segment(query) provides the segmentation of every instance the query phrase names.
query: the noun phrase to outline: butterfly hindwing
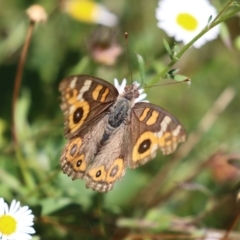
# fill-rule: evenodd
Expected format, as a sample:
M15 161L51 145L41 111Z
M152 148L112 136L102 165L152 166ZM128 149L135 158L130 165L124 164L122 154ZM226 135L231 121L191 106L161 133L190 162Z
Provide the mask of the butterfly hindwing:
M128 152L127 149L129 145L129 140L128 131L124 128L128 128L129 126L123 124L115 131L113 133L100 149L102 150L98 152L98 149L101 144L102 137L105 129L107 116L106 116L92 127L92 131L85 133L83 137L77 136L71 139L66 145L61 157L61 165L64 173L65 173L73 179L81 178L86 180L86 186L100 192L105 192L111 190L115 182L124 176L127 165L127 156Z
M91 130L90 132L88 128L69 140L65 146L62 153L60 161L63 172L65 173L73 179L83 178L86 172L89 167L93 162L95 160L95 156L98 150L101 141L104 134L105 128L107 124L107 116L103 116L102 118L95 122L89 127Z
M104 144L101 150L96 156L93 162L89 165L83 178L87 181L86 185L88 188L92 188L100 192L106 192L112 189L115 182L120 179L124 176L127 165L127 149L129 145L128 140L129 142L129 137L126 130L129 126L122 123L111 135L108 140Z

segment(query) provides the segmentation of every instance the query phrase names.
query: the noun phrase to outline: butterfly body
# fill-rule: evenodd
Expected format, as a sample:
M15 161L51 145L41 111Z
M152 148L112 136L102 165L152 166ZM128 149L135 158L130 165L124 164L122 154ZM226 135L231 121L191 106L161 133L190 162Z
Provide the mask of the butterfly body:
M111 84L101 79L85 75L77 75L66 78L62 81L59 88L62 95L62 102L61 107L64 113L65 121L65 135L69 140L64 149L61 156L61 164L63 172L75 179L80 178L86 180L86 186L100 192L106 192L112 189L115 182L123 177L127 166L131 168L135 168L154 158L156 154L156 150L160 148L164 154L169 154L175 150L179 142L185 141L186 136L185 131L181 124L172 116L160 107L149 103L141 102L135 103L140 95L139 86L135 83L125 87L123 93L118 93L118 90Z

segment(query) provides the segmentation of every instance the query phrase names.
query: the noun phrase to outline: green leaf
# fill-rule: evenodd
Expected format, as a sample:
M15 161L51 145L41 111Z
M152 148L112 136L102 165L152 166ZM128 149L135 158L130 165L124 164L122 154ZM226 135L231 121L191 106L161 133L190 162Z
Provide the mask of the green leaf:
M145 64L144 60L142 56L138 54L136 54L137 56L140 73L141 83L142 87L143 86L145 81Z
M173 48L172 53L173 51L173 55L175 58L176 59L178 60L178 58L176 58L176 54L177 55L179 50L179 46L175 41Z
M220 28L220 34L221 38L226 46L229 48L233 47L232 46L231 38L230 35L227 25L225 23L221 23Z
M172 79L176 81L182 81L186 79L188 79L188 77L184 75L176 74L178 75L174 75Z
M167 76L168 77L172 79L174 79L175 75L179 70L180 69L172 69L168 71Z
M167 41L163 38L163 44L166 50L170 57L171 59L172 57L172 51Z
M208 19L207 25L209 25L211 23L212 19L212 15L210 15Z

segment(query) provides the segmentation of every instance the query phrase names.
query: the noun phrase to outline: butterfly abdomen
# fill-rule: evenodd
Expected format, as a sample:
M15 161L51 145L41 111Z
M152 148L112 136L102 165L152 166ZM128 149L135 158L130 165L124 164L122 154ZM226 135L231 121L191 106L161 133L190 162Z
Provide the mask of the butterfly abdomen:
M127 122L129 114L128 115L130 108L129 100L125 99L127 98L119 97L119 98L115 103L110 109L107 125L99 145L98 150L96 154L99 152L104 145L108 141L110 137L113 133L122 123Z
M130 108L130 101L125 98L121 97L120 97L112 107L111 106L108 122L111 127L116 128L120 126L128 117L128 115Z

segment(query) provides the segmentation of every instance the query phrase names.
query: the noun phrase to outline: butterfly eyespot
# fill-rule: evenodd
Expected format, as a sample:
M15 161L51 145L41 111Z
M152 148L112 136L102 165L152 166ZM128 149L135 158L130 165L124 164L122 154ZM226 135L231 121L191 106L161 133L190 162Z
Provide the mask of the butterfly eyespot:
M68 144L67 144L66 148L65 157L66 159L71 160L75 158L77 154L79 148L81 147L82 143L82 139L79 137L75 137L77 138L72 139L70 143Z
M114 177L117 173L119 169L118 165L117 165L113 167L110 173L110 177Z
M83 109L80 107L76 109L73 115L73 121L76 125L82 118L83 114Z
M75 170L75 171L80 172L81 172L85 171L87 167L86 163L84 154L80 154L82 155L75 157L72 161L72 165Z
M99 170L98 172L97 170L96 177L100 177L101 175L101 170Z
M73 157L75 154L77 150L77 146L79 145L75 144L74 144L70 150L70 155Z
M149 139L144 140L140 145L139 144L138 152L141 154L145 152L150 148L151 144L151 140Z
M75 132L81 127L85 120L88 116L90 112L90 106L88 102L86 101L78 101L72 106L71 106L70 110L70 114L68 120L68 127L71 133L73 133Z
M76 164L77 167L80 167L82 163L82 160L78 160Z
M114 162L113 164L108 171L107 176L105 180L105 181L109 182L113 182L120 178L124 175L125 171L124 161L123 158L117 158Z

